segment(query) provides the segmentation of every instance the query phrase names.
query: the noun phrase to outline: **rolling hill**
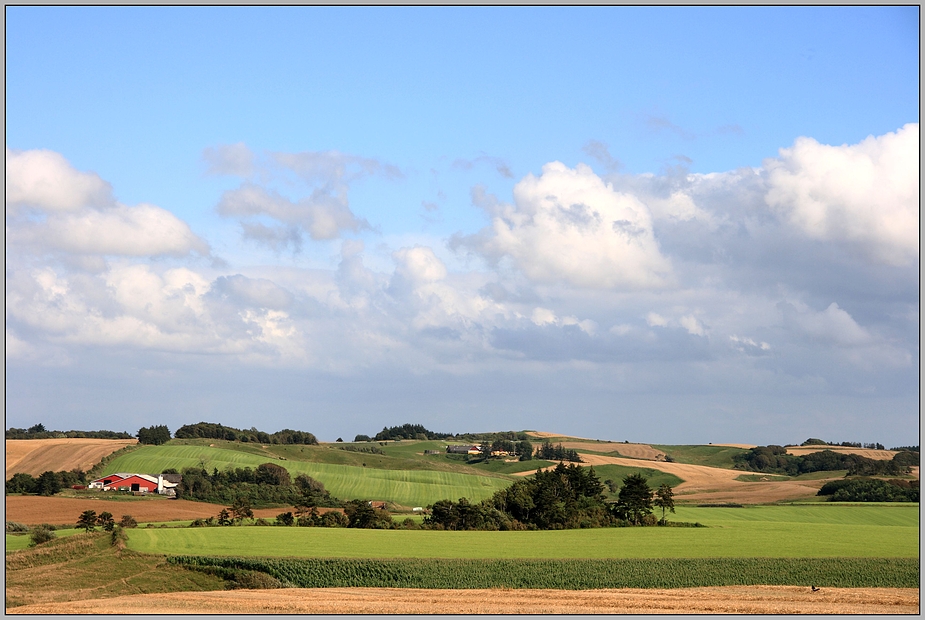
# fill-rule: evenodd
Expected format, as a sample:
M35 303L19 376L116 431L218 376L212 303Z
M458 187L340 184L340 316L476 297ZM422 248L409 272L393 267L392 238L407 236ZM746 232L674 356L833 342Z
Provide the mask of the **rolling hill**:
M46 471L69 471L76 468L87 472L104 457L126 446L137 444L137 439L107 439L61 438L51 439L5 440L6 456L6 476L7 480L17 473L25 473L36 476Z

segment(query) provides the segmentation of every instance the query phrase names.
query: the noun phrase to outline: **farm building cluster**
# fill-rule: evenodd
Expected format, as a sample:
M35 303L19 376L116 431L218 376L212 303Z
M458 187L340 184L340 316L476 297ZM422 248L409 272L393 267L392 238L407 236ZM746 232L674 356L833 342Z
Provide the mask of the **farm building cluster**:
M448 445L445 452L452 454L460 454L477 455L482 454L482 445ZM489 455L495 457L502 456L513 456L510 452L502 450L492 450Z
M156 476L134 473L116 473L91 481L87 488L108 491L126 491L143 494L155 493L171 497L176 496L176 488L181 480L181 476L177 474L160 474Z

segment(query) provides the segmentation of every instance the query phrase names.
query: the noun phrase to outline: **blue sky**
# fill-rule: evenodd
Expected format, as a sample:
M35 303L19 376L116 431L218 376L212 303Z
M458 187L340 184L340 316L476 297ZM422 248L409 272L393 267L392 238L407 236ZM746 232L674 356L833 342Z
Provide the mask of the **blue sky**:
M136 430L154 417L172 427L204 419L232 425L276 428L297 427L331 440L410 421L450 432L520 428L656 442L788 442L815 436L844 440L912 443L918 423L918 179L919 66L918 7L492 7L468 8L275 7L213 8L8 7L7 18L7 424Z

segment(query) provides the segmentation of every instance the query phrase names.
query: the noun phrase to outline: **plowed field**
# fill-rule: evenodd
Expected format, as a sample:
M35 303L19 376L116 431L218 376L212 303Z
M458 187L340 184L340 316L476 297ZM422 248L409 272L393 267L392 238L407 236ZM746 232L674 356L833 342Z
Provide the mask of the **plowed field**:
M223 506L179 499L173 500L159 497L116 500L28 496L7 496L6 501L6 520L28 524L50 523L55 524L66 524L75 523L80 514L86 510L93 510L99 513L107 510L118 519L124 514L129 514L140 522L155 522L177 520L190 520L218 515ZM293 509L279 508L253 509L255 517L273 520L279 514ZM320 508L319 513L324 513L328 509Z
M153 594L137 594L113 598L30 605L8 609L6 613L41 614L127 614L429 614L647 614L662 613L681 614L726 613L749 614L918 614L920 593L915 589L875 588L844 589L828 587L813 593L809 587L789 586L733 586L722 587L658 590L440 590L349 588L248 590Z
M746 504L769 503L781 500L815 496L825 480L798 481L794 480L759 482L744 482L734 479L744 473L740 471L696 465L653 461L642 463L638 460L600 455L582 454L583 465L599 465L612 464L630 467L642 467L659 470L676 475L685 481L674 489L676 500L704 503L739 503ZM528 471L514 475L529 475L534 472Z
M46 471L69 471L76 468L87 471L104 457L128 445L137 444L137 439L65 439L5 440L6 458L6 479L10 478L16 473L25 473L36 476Z

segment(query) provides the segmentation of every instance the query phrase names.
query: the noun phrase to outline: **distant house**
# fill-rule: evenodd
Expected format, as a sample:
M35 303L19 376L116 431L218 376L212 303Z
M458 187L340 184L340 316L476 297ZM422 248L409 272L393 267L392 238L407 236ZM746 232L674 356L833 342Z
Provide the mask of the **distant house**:
M163 474L156 476L131 473L116 473L91 481L87 488L108 491L114 490L147 493L155 493L167 495L176 495L175 487L179 484L180 475ZM167 479L172 477L176 482Z
M446 452L452 454L480 454L480 446L476 445L464 445L462 446L456 445L452 446L447 446Z

